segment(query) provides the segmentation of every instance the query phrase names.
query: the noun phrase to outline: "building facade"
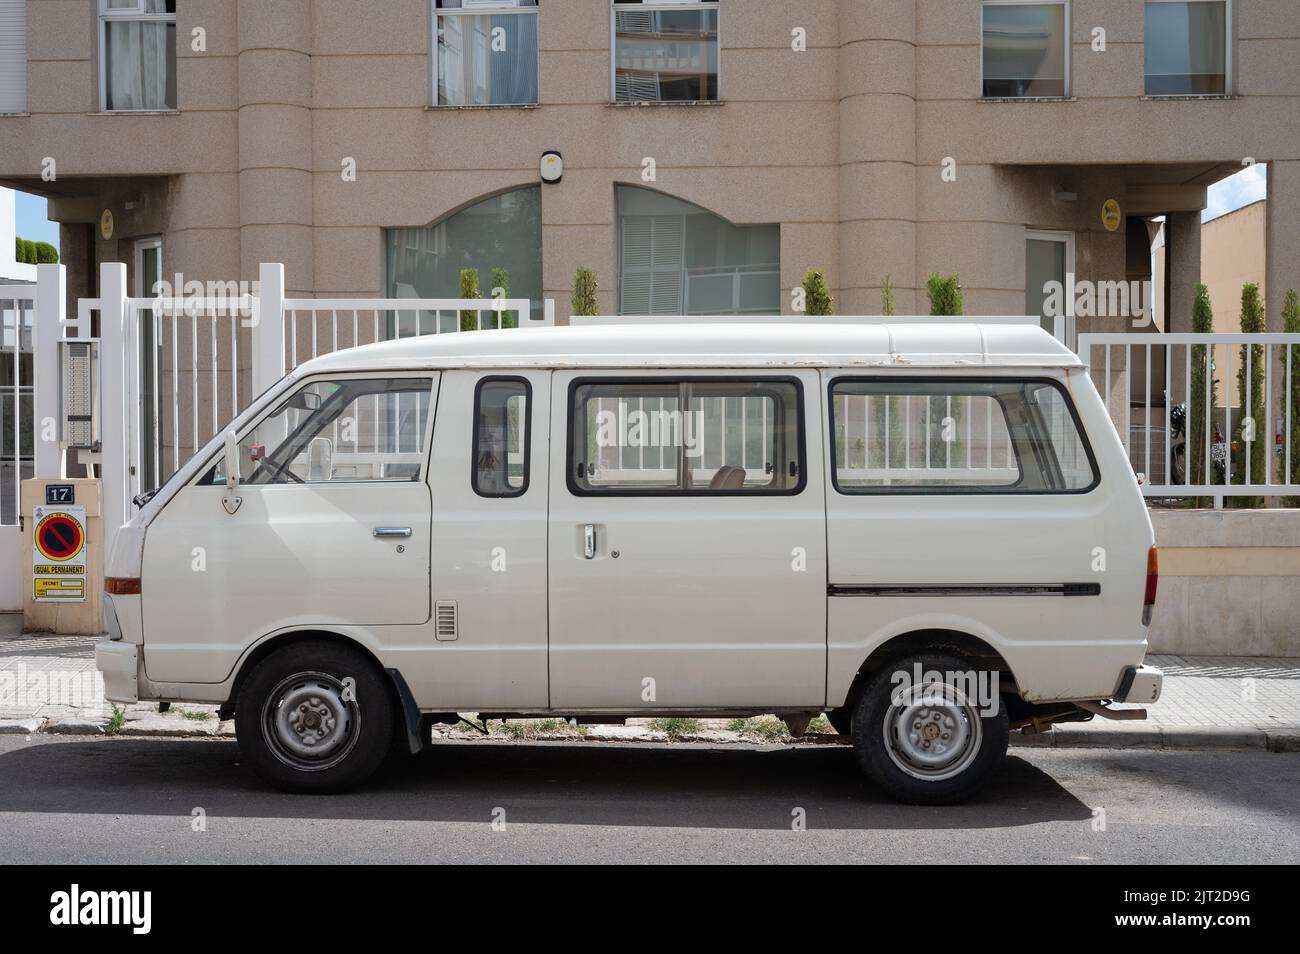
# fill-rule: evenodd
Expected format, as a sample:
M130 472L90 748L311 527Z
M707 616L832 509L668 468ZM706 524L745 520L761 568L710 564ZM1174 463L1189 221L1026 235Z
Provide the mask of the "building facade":
M127 261L138 295L157 273L202 281L256 280L259 261L284 261L289 293L314 296L455 296L461 268L478 268L484 295L503 268L512 296L553 297L563 322L576 267L596 270L602 313L790 313L804 272L824 269L840 313L878 313L887 275L900 313L926 311L925 279L931 272L960 275L967 314L1017 314L1042 310L1048 280L1096 282L1150 279L1151 217L1166 216L1169 329L1186 330L1201 259L1199 215L1208 185L1254 161L1268 163L1267 303L1272 327L1285 288L1300 286L1300 5L1289 0L727 0L671 3L598 0L180 0L0 0L0 183L51 197L74 294L93 294L97 261ZM1128 316L1083 316L1077 331L1128 328ZM561 156L560 181L543 182L543 156Z

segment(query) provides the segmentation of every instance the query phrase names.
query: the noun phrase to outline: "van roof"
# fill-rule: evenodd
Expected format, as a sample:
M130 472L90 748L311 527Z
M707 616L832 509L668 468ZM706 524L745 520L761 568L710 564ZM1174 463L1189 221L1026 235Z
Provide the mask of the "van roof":
M676 367L720 368L865 367L925 368L976 367L1082 367L1078 356L1036 324L939 318L924 321L874 322L829 318L794 318L775 321L624 322L586 323L569 326L478 331L410 336L323 355L299 366L295 375L328 371L463 368L591 368Z

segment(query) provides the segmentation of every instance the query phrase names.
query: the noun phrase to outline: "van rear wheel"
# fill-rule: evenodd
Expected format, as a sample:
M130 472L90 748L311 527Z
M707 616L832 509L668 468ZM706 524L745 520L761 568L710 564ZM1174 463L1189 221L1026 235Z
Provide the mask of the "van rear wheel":
M241 751L259 775L277 787L292 792L323 793L344 791L365 781L383 761L393 734L393 702L382 674L364 654L331 642L311 641L293 644L272 652L246 678L237 699L236 729Z
M864 772L895 799L910 804L957 804L976 792L1002 763L1009 740L1008 717L990 673L976 671L969 662L951 656L925 654L902 659L874 674L858 698L852 721L853 746ZM971 698L971 687L992 687L992 699ZM919 685L912 684L918 665L923 677ZM936 681L927 681L925 674L940 673ZM905 680L896 679L897 672L907 675Z

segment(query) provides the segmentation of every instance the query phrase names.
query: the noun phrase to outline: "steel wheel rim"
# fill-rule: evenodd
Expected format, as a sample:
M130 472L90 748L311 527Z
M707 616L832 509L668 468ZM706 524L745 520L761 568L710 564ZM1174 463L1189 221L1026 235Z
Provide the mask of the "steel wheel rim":
M348 694L342 681L329 674L315 671L292 674L276 685L263 707L261 722L263 737L269 749L279 761L299 771L322 771L339 764L352 752L359 738L361 717L355 700L346 700Z
M959 689L946 683L934 682L899 691L891 700L883 725L885 749L893 764L910 777L927 782L938 782L953 778L969 768L979 753L982 742L982 722L975 707Z

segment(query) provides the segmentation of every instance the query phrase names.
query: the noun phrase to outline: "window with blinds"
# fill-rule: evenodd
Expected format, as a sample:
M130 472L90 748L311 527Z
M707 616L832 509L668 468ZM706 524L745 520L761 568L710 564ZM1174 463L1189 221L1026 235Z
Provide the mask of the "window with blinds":
M18 113L27 112L26 0L0 0L0 113Z

